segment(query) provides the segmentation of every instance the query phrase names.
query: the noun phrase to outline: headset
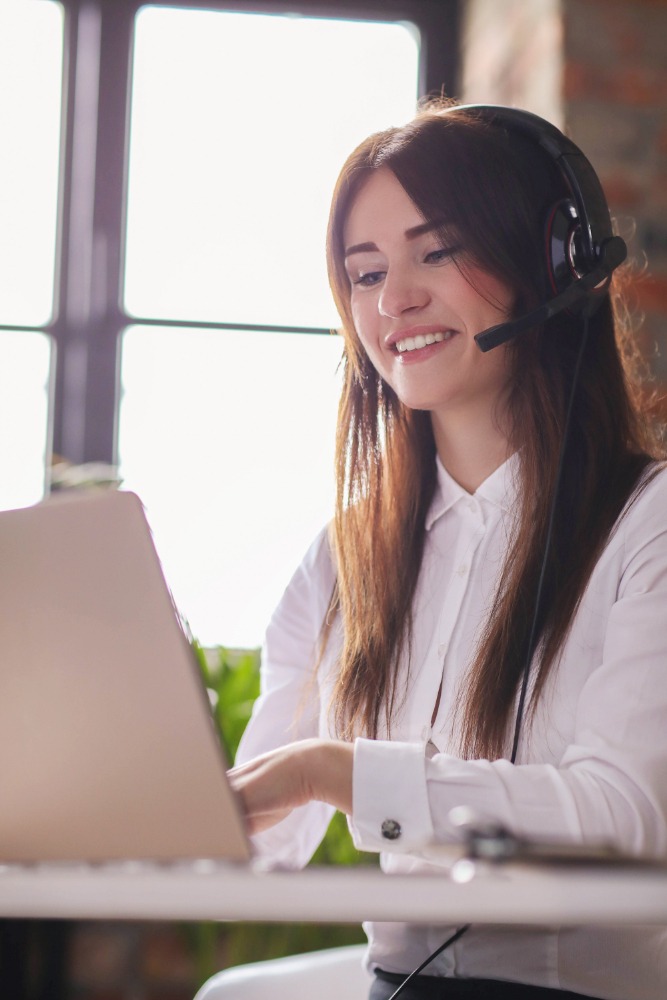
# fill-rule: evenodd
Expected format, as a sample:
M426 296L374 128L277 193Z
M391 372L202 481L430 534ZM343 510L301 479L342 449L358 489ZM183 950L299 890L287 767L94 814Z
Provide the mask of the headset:
M575 144L551 123L532 113L518 109L489 105L462 105L458 109L472 114L493 125L524 136L535 143L554 162L565 182L570 196L554 204L549 211L545 224L545 243L547 274L553 297L527 314L478 333L474 339L481 351L486 352L563 311L593 313L606 293L612 273L626 259L627 247L622 238L613 234L609 210L599 179L589 161Z

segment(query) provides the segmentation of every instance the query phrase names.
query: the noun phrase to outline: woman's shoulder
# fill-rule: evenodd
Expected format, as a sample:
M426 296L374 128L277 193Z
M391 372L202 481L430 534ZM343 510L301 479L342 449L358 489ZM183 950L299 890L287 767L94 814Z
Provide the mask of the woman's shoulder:
M667 533L667 462L653 461L646 466L638 480L625 506L618 523L618 529L623 532L636 535L644 534L647 538L656 532L660 534Z
M332 530L331 525L327 524L318 531L305 553L297 571L306 576L314 582L322 579L333 582L334 568L334 562L332 544Z
M651 461L644 469L629 500L629 506L642 502L648 506L656 505L661 506L667 516L667 506L661 505L667 495L667 461Z
M330 540L330 529L326 525L317 534L290 579L271 620L271 624L299 619L302 623L315 622L320 626L331 598L335 582L335 571Z

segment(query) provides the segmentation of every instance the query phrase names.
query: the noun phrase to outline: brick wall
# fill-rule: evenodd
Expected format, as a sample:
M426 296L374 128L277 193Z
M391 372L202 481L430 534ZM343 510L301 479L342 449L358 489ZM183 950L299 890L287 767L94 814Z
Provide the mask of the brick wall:
M563 97L566 121L574 139L583 145L598 171L620 231L628 242L631 258L641 275L635 284L634 307L644 318L642 331L645 354L663 391L667 394L667 2L663 0L563 0L564 54ZM667 400L663 399L658 408L663 421L667 423Z
M462 39L461 96L465 102L497 104L524 108L544 117L562 128L563 24L560 0L468 0L463 4Z
M628 243L631 260L638 275L630 303L640 331L642 348L663 399L654 405L659 420L667 425L667 0L467 0L464 22L463 99L469 101L510 104L528 108L560 125L580 145L599 174L618 228Z

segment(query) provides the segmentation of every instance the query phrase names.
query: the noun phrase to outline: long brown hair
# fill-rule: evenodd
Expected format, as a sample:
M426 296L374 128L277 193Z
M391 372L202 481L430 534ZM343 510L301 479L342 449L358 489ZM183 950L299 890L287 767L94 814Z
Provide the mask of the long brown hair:
M531 141L457 108L428 106L410 124L373 135L356 149L344 166L335 189L328 230L327 249L330 281L344 329L344 382L337 433L337 505L333 531L338 581L331 608L342 616L344 639L333 706L338 732L347 739L359 731L377 737L382 718L389 722L400 701L397 680L399 662L410 651L411 609L423 552L425 517L435 489L435 445L428 413L408 410L374 369L359 341L350 312L350 286L344 267L343 226L356 196L373 169L389 167L426 220L445 219L461 239L467 257L515 291L515 311L519 315L550 296L543 259L544 221L551 205L568 194L556 168ZM462 755L495 758L507 754L508 725L526 659L565 422L566 408L582 337L581 321L563 313L512 342L508 412L512 447L519 452L521 507L496 594L470 670L462 704ZM640 420L633 351L607 294L590 322L573 408L568 446L546 566L543 597L536 621L541 652L531 705L535 703L562 646L592 570L608 535L657 449Z

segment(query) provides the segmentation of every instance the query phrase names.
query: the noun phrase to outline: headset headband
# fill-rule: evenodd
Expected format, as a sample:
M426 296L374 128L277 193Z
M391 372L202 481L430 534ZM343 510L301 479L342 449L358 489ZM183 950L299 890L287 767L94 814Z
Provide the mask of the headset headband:
M458 108L493 124L524 135L539 145L557 166L566 183L575 206L580 227L581 250L585 261L591 268L600 260L602 245L613 236L610 216L605 196L595 170L579 148L555 126L546 120L530 112L501 106L487 105L463 105Z

